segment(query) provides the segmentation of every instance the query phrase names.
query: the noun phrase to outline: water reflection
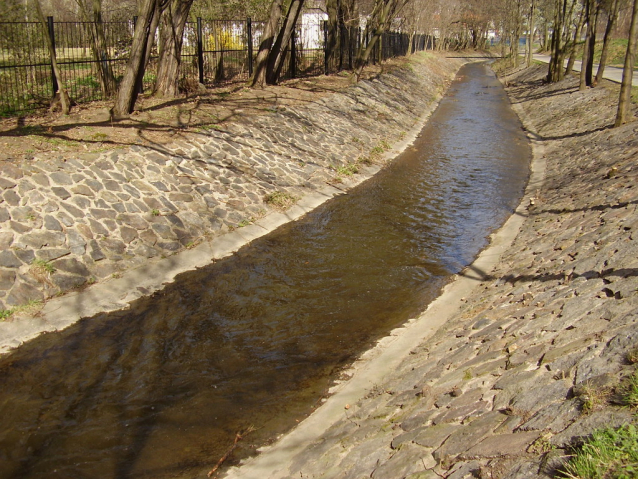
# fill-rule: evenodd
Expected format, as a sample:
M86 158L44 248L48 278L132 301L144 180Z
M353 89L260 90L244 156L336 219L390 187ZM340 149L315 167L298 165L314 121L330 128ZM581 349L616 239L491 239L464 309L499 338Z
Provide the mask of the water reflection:
M519 125L495 77L481 64L464 67L462 80L455 82L414 148L373 179L346 196L337 198L295 223L288 224L230 258L197 271L181 275L176 283L151 297L137 301L129 310L84 320L62 333L42 336L0 362L0 418L0 476L4 478L87 478L170 477L188 472L191 477L205 475L232 443L236 433L252 424L259 429L243 442L235 458L251 452L252 447L291 427L316 405L337 371L392 328L421 312L451 275L469 263L486 242L485 237L512 212L526 181L529 152Z

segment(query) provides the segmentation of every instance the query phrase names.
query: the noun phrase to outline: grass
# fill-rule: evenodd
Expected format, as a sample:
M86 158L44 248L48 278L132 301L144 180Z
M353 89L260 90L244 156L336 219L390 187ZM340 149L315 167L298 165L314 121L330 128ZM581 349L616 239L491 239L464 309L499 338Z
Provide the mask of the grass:
M349 177L359 172L359 166L356 162L354 163L349 163L345 165L341 166L334 167L335 170L340 177L345 176Z
M621 383L620 390L621 397L624 404L632 408L638 408L638 369L636 369L632 375L627 378Z
M39 259L34 259L31 264L32 264L32 267L36 268L47 274L51 274L55 272L56 271L52 264L49 262L45 260Z
M291 207L296 204L299 199L298 197L287 192L283 191L277 191L270 193L264 198L264 202L280 210L285 210Z
M33 277L37 280L42 283L50 283L49 277L56 271L55 267L49 262L45 260L39 259L34 259L31 264L30 268L30 272Z
M626 39L613 39L610 43L607 56L606 65L612 66L623 67L624 63L628 40ZM594 53L594 62L599 64L603 42L601 40L596 42ZM577 45L576 54L577 61L582 58L583 43ZM635 66L638 66L638 55L635 62Z
M23 305L7 310L0 309L0 321L3 321L9 318L15 314L26 311L32 310L42 305L42 301L38 300L30 300L27 304Z
M574 455L564 469L563 473L564 477L576 479L626 479L638 477L638 431L635 424L626 424L618 429L606 428L595 431L592 436Z
M98 132L99 133L94 133L91 137L93 140L98 141L103 141L108 139L108 135L104 133Z
M581 447L576 450L568 463L560 471L560 476L575 479L626 479L638 477L638 430L635 423L630 423L617 428L606 427L594 431L591 436ZM618 388L621 403L635 411L638 407L638 367L632 375L624 379ZM628 355L629 362L635 363L637 351L633 350Z

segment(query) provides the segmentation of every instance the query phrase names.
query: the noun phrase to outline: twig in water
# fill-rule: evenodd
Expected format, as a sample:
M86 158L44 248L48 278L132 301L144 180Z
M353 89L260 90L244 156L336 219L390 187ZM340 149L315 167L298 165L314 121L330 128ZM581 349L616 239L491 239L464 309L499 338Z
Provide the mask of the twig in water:
M233 443L226 452L220 459L214 467L208 472L207 477L211 477L229 457L237 446L238 442L244 437L248 434L256 430L256 428L251 425L245 431L236 433L236 435Z

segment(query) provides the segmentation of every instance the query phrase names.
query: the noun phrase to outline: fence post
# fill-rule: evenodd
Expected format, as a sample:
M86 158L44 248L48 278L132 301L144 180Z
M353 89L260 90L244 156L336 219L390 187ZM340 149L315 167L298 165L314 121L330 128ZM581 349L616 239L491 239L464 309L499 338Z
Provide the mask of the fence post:
M290 76L292 79L296 78L296 24L292 29L291 33L290 44L290 62L289 66L290 72Z
M253 74L253 47L252 28L252 24L251 19L249 16L247 19L247 35L248 57L248 65L249 77L252 78Z
M328 62L329 58L328 43L328 22L324 20L323 22L322 20L323 25L324 43L324 74L327 75L329 74L329 66Z
M50 38L52 45L52 54L55 55L55 48L56 50L55 40L54 27L53 16L48 16L47 19L48 34ZM59 87L53 66L53 58L51 58L51 74L52 82L53 96L55 96L58 91Z
M203 46L202 23L202 18L197 16L197 53L198 65L199 83L204 85L204 67Z

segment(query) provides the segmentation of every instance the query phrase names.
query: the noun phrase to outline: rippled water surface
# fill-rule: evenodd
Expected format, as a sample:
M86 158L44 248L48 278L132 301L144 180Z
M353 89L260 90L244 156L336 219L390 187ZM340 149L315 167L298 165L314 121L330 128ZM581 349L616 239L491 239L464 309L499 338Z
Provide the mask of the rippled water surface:
M373 179L239 251L235 256L179 277L177 282L149 298L136 301L130 310L85 319L61 333L43 335L0 361L0 478L103 478L205 476L233 442L236 433L252 425L258 429L243 439L229 462L250 453L258 445L293 426L315 407L337 372L387 332L423 310L449 278L469 263L486 243L486 236L503 222L516 206L527 178L530 153L519 124L492 72L481 64L466 65L413 147Z

